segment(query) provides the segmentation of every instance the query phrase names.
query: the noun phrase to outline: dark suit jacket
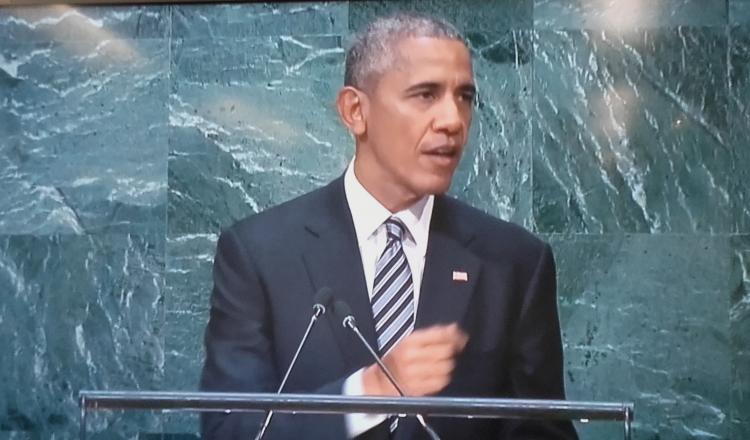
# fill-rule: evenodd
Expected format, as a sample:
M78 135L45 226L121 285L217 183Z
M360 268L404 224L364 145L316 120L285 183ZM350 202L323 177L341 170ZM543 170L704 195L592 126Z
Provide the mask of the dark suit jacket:
M223 231L219 239L214 266L214 287L211 299L210 320L205 333L206 357L201 384L202 390L236 392L274 392L309 321L314 293L325 285L350 305L366 338L375 345L375 330L353 223L344 192L343 177L325 187L241 221ZM437 195L434 206L415 328L457 321L469 335L469 342L458 360L452 382L439 395L564 399L562 353L556 302L555 269L550 247L520 227L491 217L450 197ZM314 328L284 391L340 394L345 377L373 361L351 333L329 314ZM443 439L575 439L571 423L522 423L492 420L428 419ZM346 438L343 415L290 415L276 414L265 438L340 440ZM257 431L261 415L208 413L201 418L204 439L248 439ZM427 438L413 418L407 418L398 426L397 439ZM388 438L383 425L361 436L365 438ZM453 281L453 271L467 272L468 281Z

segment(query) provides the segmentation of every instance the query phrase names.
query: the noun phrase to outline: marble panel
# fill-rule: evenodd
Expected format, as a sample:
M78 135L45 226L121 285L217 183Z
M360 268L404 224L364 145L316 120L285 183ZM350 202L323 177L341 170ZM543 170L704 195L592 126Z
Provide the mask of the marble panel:
M212 267L218 235L213 234L196 234L171 237L167 240L167 257L165 305L166 321L164 326L165 348L165 362L163 388L169 390L193 391L198 389L204 358L203 336L209 315L209 302L212 285ZM199 418L197 414L177 413L163 416L163 428L165 434L199 433Z
M731 145L736 151L737 155L732 172L735 176L736 186L734 191L735 213L738 217L738 232L745 233L750 232L750 171L750 20L747 25L733 27L729 28L729 86L730 90L729 109L729 132Z
M324 35L345 33L348 28L348 2L293 2L291 3L249 3L227 4L185 4L173 6L172 38L178 39L199 38L244 38L258 36L301 35Z
M0 92L3 104L0 110L0 184L3 188L0 198L0 233L9 234L92 233L106 231L128 232L163 231L166 208L167 110L168 47L165 40L104 40L93 38L86 40L28 43L3 43L0 70Z
M165 310L166 322L164 327L165 345L165 377L163 382L166 389L179 390L197 390L199 382L200 373L203 363L203 332L208 321L209 302L212 285L212 269L218 236L214 234L195 234L170 237L167 242Z
M0 304L0 366L0 431L12 438L58 439L75 438L78 432L78 391L82 389L115 390L158 389L163 374L164 348L161 334L163 322L164 250L163 238L121 234L83 236L63 235L42 237L24 236L0 236ZM126 416L100 413L90 419L89 430L113 438L133 435L140 431L160 432L160 422L153 414L133 413Z
M1 46L4 50L7 43L20 42L26 43L30 42L69 41L74 40L95 41L126 39L163 38L168 37L170 26L170 7L163 5L139 6L118 5L100 6L76 6L59 4L61 5L23 7L0 7L0 33L5 37Z
M400 11L416 12L433 15L447 20L464 32L476 31L487 32L504 32L511 29L531 29L533 0L493 0L491 5L482 0L465 0L461 1L447 0L424 0L418 1L397 0L393 1L362 1L350 2L349 11L349 26L351 30L358 30L378 16L382 16Z
M174 412L172 413L162 413L162 422L163 427L161 435L155 436L153 440L200 440L200 415L196 412Z
M724 26L727 21L727 3L722 1L686 0L630 0L626 1L616 0L534 0L534 29L585 29L620 30L650 28L674 28L678 26Z
M534 64L533 166L533 206L535 222L541 232L734 232L738 226L733 193L739 182L732 168L739 152L729 142L727 125L726 30L710 28L686 28L625 32L593 31L542 31L537 33Z
M735 440L742 440L750 438L750 235L738 235L731 238L735 254L733 261L733 268L738 274L733 277L734 281L740 277L742 281L737 283L733 292L729 317L730 321L731 348L732 356L731 397L732 401L730 419L732 430L730 439Z
M170 98L169 227L170 234L214 232L238 219L323 185L342 173L353 152L352 141L338 120L333 101L343 81L343 51L339 37L295 37L285 36L242 40L230 39L173 41L173 79Z
M631 235L570 235L549 237L556 255L559 276L558 293L565 346L568 398L601 401L634 401L636 405L635 439L702 439L729 438L731 345L728 313L733 288L742 281L732 263L733 253L728 236L635 234ZM589 426L585 439L612 438L595 426Z
M494 216L531 227L531 115L532 111L531 90L531 71L532 47L530 31L515 30L502 33L466 33L473 53L475 77L478 92L469 140L464 155L455 175L449 193Z
M729 21L730 25L746 25L750 24L750 1L746 0L728 0L729 17Z

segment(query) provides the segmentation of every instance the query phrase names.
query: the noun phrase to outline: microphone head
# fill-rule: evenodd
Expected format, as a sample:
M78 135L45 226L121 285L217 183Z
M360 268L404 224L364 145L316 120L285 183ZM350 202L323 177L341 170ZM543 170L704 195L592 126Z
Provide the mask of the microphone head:
M356 326L356 322L353 316L352 311L346 302L340 300L336 300L333 305L333 312L338 319L342 320L343 325L346 327L352 327Z
M326 313L326 309L327 305L333 300L331 288L327 287L323 287L317 291L314 297L314 303L313 307L314 313L314 317L317 318Z
M352 311L346 302L340 300L336 300L333 305L333 312L338 318L343 319L347 317L352 315Z
M316 293L314 297L314 303L319 304L323 306L328 306L332 302L333 298L333 290L329 287L326 286L319 289Z

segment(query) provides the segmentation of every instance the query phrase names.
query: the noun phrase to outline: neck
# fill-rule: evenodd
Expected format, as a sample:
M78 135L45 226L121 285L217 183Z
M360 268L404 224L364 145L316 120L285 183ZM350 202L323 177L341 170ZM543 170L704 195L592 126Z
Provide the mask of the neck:
M362 166L362 162L358 154L354 161L354 172L355 176L362 186L384 207L392 213L401 211L417 203L422 197L422 196L401 189L389 182L388 179L382 177L371 171L366 167Z

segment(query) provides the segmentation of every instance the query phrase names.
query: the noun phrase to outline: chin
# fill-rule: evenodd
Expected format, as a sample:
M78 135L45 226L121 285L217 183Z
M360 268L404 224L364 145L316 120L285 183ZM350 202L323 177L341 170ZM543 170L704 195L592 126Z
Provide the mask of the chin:
M435 195L442 194L448 191L451 183L451 178L446 178L441 177L439 178L433 178L427 179L421 183L423 184L419 186L419 193L423 195Z

